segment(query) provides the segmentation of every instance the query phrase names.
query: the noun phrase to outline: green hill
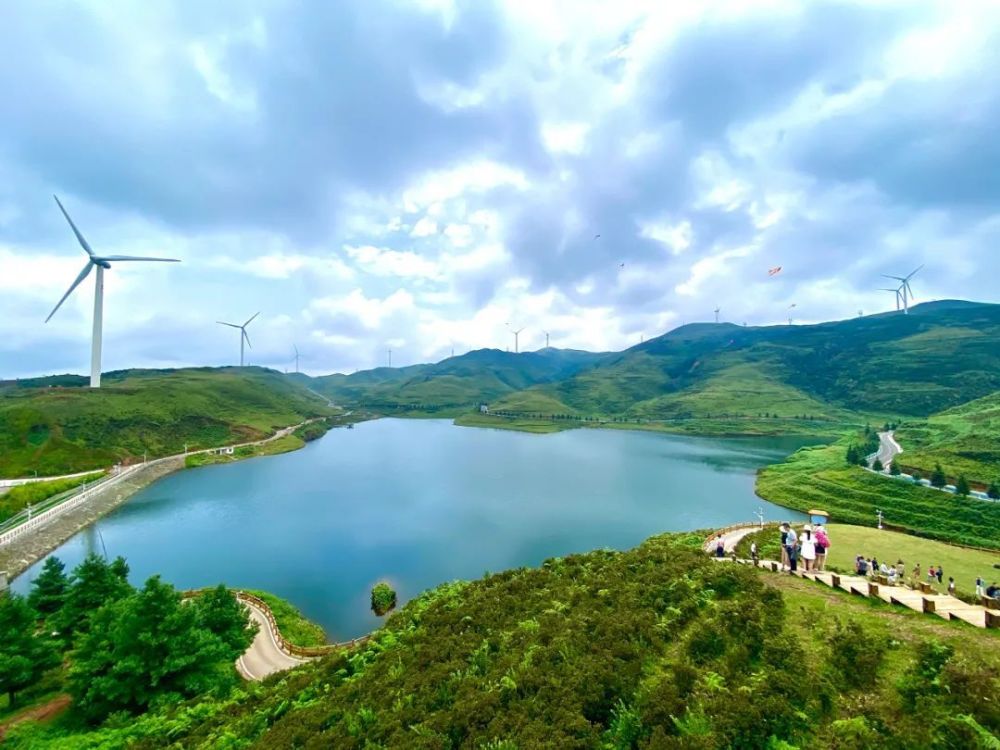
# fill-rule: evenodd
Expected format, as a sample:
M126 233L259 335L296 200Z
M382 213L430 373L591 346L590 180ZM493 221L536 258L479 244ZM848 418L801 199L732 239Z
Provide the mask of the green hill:
M324 399L277 372L259 368L201 368L176 370L131 370L106 373L100 389L91 389L62 375L57 380L39 379L9 383L0 388L0 476L53 475L109 466L114 462L141 459L145 450L150 458L181 452L185 443L194 448L259 439L284 426L329 413Z
M404 405L434 408L472 405L481 401L491 401L534 385L564 379L601 360L605 355L573 350L549 348L535 352L513 353L492 349L477 350L432 364L423 364L400 368L378 368L349 375L332 375L313 379L312 387L335 401L365 406Z
M711 560L700 551L700 535L656 537L627 552L598 551L549 560L538 568L512 570L475 581L447 583L412 600L356 652L335 654L259 684L245 684L227 694L171 703L140 716L113 715L104 726L87 728L71 712L53 723L16 726L5 739L10 748L304 748L440 750L630 749L953 748L995 747L1000 725L1000 655L995 634L821 587L814 583Z
M983 490L993 481L1000 482L1000 391L932 416L925 421L904 422L895 433L905 452L896 460L906 469L919 469L926 477L939 462L951 482L961 474Z

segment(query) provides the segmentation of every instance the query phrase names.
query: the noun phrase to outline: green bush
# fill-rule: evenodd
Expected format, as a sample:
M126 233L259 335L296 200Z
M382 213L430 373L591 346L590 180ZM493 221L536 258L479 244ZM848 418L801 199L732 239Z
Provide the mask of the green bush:
M382 616L395 608L397 601L397 596L395 591L385 582L380 582L374 586L371 592L371 609L377 616Z

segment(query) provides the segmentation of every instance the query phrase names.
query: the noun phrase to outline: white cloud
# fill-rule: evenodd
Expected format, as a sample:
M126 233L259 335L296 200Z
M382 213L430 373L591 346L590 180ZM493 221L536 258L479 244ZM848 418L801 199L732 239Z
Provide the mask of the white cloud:
M428 217L426 215L416 223L410 233L410 237L425 237L433 235L438 232L438 226L436 222Z
M443 277L443 271L437 264L415 253L407 251L398 251L387 248L380 248L369 245L357 247L345 245L344 250L354 263L365 272L377 276L388 276L430 279L439 279Z
M579 155L585 148L587 135L590 129L590 124L583 122L570 122L566 123L547 123L542 126L541 135L546 148L553 153L565 153L573 155Z

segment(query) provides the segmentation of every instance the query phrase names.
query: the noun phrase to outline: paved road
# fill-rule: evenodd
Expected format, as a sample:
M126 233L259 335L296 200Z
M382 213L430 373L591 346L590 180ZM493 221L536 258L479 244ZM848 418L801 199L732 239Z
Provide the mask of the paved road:
M238 670L249 680L261 680L273 673L290 669L305 664L307 660L291 656L282 651L278 645L274 633L266 616L261 610L248 601L240 600L249 609L251 617L259 624L260 628L248 650L237 661Z
M731 552L736 545L747 535L760 530L759 525L753 525L730 530L722 534L725 550L727 554ZM716 536L713 537L705 543L705 551L715 555L717 544Z
M893 431L885 431L877 433L881 444L875 457L882 463L884 469L888 470L895 456L902 452L902 447L895 441Z

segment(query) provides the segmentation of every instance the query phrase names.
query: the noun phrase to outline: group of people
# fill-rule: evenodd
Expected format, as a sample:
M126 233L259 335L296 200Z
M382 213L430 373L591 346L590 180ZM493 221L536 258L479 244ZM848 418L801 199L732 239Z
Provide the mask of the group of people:
M884 561L880 563L876 557L867 558L862 555L857 555L855 559L855 572L859 575L874 578L881 576L885 577L891 586L906 581L906 572L905 563L899 559L894 565ZM944 585L944 576L943 565L933 565L928 568L926 577L927 583ZM911 571L910 584L915 589L921 580L921 566L918 562ZM955 582L953 577L949 577L947 589L950 594L955 594Z
M976 582L976 596L979 597L985 596L994 599L1000 599L1000 586L995 582L988 586L986 586L985 580L981 577L977 577Z
M830 546L830 538L823 524L818 524L814 527L809 524L804 525L800 534L788 523L783 523L780 527L781 561L782 567L794 572L800 568L806 571L821 571L825 569L826 556Z

